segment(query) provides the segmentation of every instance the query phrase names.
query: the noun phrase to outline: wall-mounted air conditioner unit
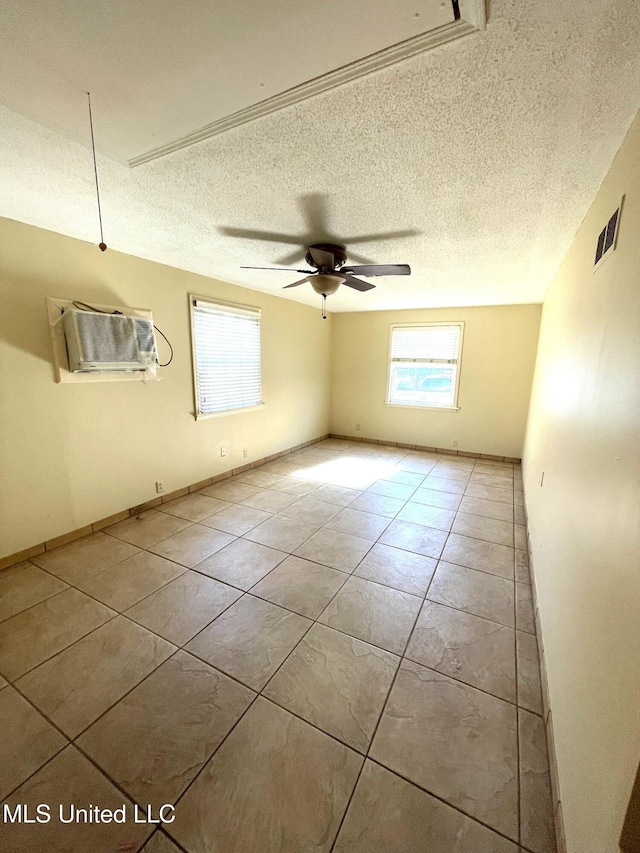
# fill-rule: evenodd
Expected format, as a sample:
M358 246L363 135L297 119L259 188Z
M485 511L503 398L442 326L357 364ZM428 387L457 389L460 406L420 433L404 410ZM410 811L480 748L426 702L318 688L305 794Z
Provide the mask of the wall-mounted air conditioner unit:
M109 313L69 308L64 311L62 322L65 336L70 372L111 372L146 371L155 369L157 354L152 320L120 313Z

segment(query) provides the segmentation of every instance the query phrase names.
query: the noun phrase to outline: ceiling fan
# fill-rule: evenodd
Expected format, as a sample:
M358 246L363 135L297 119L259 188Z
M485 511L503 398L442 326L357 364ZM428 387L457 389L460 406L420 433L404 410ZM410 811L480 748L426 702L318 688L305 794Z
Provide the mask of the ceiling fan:
M310 283L315 292L323 296L323 318L327 318L324 311L326 297L335 293L342 284L361 292L373 289L375 285L357 278L357 275L366 276L411 275L410 265L404 264L369 264L352 266L346 264L346 251L344 246L327 243L318 243L307 247L305 259L312 269L300 269L242 266L243 269L259 269L306 273L306 277L287 285L283 289L299 286L306 283Z

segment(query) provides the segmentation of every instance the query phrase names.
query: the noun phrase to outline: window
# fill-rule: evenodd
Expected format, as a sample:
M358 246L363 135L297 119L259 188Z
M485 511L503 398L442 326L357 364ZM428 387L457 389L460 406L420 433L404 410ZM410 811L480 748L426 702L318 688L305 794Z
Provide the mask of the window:
M192 327L194 354L194 377L196 404L196 417L262 406L260 343L260 331L261 313L259 309L215 303L199 297L190 297L192 306Z
M439 323L418 325L395 325L391 327L391 347L388 400L391 404L420 407L457 408L459 369L463 330L463 323L448 324Z

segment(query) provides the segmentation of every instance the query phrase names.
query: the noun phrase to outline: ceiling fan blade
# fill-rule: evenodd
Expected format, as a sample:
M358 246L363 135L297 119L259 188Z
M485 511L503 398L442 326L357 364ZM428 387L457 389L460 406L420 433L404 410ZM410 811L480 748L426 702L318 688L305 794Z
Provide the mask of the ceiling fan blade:
M304 270L292 268L281 268L265 267L251 266L241 265L240 268L243 269L255 269L260 270L281 271L285 271L290 272L294 271L309 274L313 272L312 270Z
M361 292L376 288L375 285L368 282L363 281L348 274L345 274L343 270L340 270L339 275L344 278L343 284Z
M409 265L405 264L399 264L395 265L371 265L345 266L341 268L340 272L358 275L362 275L366 277L375 276L402 275L411 275L411 269Z
M312 275L304 278L300 280L286 286L285 285L283 289L292 288L290 287L295 287L308 282L313 276Z
M310 246L308 250L315 263L320 267L327 267L333 269L335 265L335 258L332 252L325 251L316 247Z

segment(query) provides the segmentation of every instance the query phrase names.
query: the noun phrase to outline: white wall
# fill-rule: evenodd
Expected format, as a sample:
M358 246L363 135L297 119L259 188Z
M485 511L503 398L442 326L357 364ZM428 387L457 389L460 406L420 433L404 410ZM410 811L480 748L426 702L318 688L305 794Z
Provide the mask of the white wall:
M569 853L611 853L615 852L640 754L640 119L636 119L554 280L545 301L524 456L524 482L543 641L548 674L550 704L556 745L561 800ZM626 195L616 251L594 273L593 264L598 234L618 205L622 194Z
M9 220L0 221L0 558L155 497L155 482L162 479L168 492L329 432L329 398L331 317L324 322L316 309L109 250L103 255L96 246ZM122 382L67 385L55 383L45 296L152 309L155 323L173 343L175 357L158 383ZM194 416L188 292L262 307L263 409L196 422ZM228 456L223 461L215 451L219 442L227 444ZM247 460L241 456L245 446L250 452Z
M469 308L412 310L338 314L334 316L333 345L332 432L345 435L357 435L356 422L361 424L361 436L450 449L456 439L460 450L520 458L522 450L535 358L541 311L541 305L513 305ZM457 412L386 406L391 323L464 321L465 325Z

